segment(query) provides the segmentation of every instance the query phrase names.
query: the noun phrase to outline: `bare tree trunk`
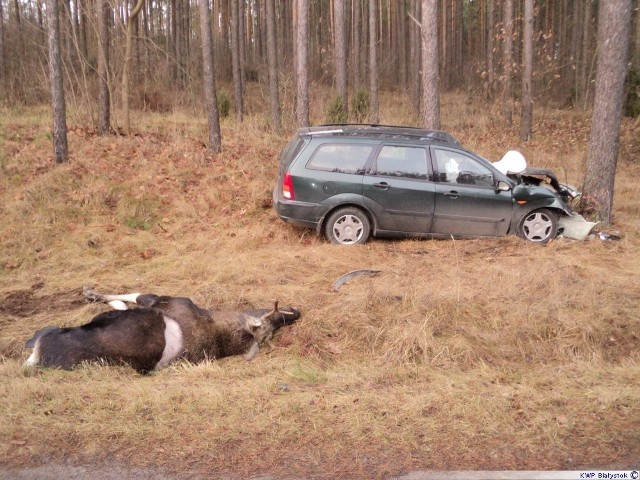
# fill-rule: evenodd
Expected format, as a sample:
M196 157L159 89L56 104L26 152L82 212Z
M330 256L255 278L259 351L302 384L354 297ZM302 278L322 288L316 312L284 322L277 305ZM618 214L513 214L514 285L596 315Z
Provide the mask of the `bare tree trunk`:
M281 121L279 99L279 92L277 62L276 43L274 0L266 0L267 52L268 67L269 77L270 105L272 126L275 132L279 134L281 131Z
M221 152L221 134L218 109L217 105L214 69L213 48L210 13L209 4L209 0L199 0L200 25L202 41L203 73L204 91L209 130L209 151L216 153Z
M400 2L398 8L399 8L398 23L398 30L397 34L400 58L399 59L399 74L400 86L405 92L408 84L407 77L407 10L407 6L405 2Z
M234 88L236 118L238 122L243 122L243 95L241 73L240 63L241 61L240 57L239 38L239 23L238 0L231 0L231 42L232 64L232 68Z
M66 112L62 71L62 65L60 47L60 31L57 0L47 0L46 4L47 8L48 32L49 62L49 72L51 88L53 117L53 132L54 152L56 163L62 163L68 160L67 128L66 123Z
M634 19L635 17L633 31L634 47L631 59L635 68L640 68L640 3L636 2L636 5Z
M487 17L487 45L486 54L487 76L487 86L486 95L488 100L492 100L494 95L494 50L494 2L497 0L488 0Z
M98 76L99 86L98 109L98 135L105 135L110 133L110 101L109 78L108 68L109 60L109 31L110 11L109 0L97 0L96 5L98 24Z
M342 99L345 117L348 118L347 62L346 51L345 20L344 0L334 0L334 15L335 39L334 48L336 80L336 87L339 95Z
M422 31L422 101L423 107L422 111L423 123L426 129L440 130L439 72L438 57L438 0L422 0L422 21L421 19Z
M378 78L377 47L376 22L377 22L376 7L376 0L369 0L369 69L371 110L370 111L370 121L373 125L379 123L379 109L378 86Z
M421 38L420 27L417 25L420 11L420 0L411 0L412 6L412 18L410 30L410 62L414 65L410 70L410 99L416 116L421 115L420 102L420 69L421 55L420 50Z
M247 59L246 55L245 28L245 0L238 0L238 33L237 37L238 41L238 52L241 86L242 94L242 108L244 114L244 93L246 90L246 63Z
M78 2L79 12L79 26L80 48L82 55L86 60L87 57L87 30L86 25L87 21L86 10L88 1L83 0Z
M520 139L524 141L530 140L532 133L532 121L533 109L532 86L533 52L533 18L534 0L525 0L523 43L523 61L522 84L522 110Z
M591 61L590 39L590 32L592 12L591 2L585 2L585 7L583 23L582 52L582 63L580 71L580 104L583 110L586 110L587 104L587 100L589 96L589 81Z
M505 122L507 126L512 126L512 120L513 111L512 102L512 86L513 64L513 0L505 0L504 5L503 64L504 71L503 94L503 113Z
M127 19L126 44L122 75L122 104L124 119L124 133L129 136L130 132L130 123L129 100L129 68L131 63L132 51L132 41L134 30L134 26L136 18L140 12L144 4L144 0L137 0L137 3Z
M593 116L582 201L581 204L584 209L593 211L596 220L607 226L611 223L615 173L619 146L619 136L624 94L624 84L627 68L627 56L629 40L632 0L608 0L600 2L598 20L598 59Z
M179 45L178 30L177 26L178 22L178 17L177 13L179 0L169 0L167 16L167 22L169 26L169 30L166 39L167 46L166 46L168 61L170 62L171 75L177 86L179 83L179 62L178 58L179 54ZM175 57L175 61L169 60L170 57ZM169 55L170 51L173 55Z
M308 80L308 9L308 0L297 0L297 27L296 50L297 89L296 106L297 127L304 127L309 125L309 103Z
M4 29L4 14L3 9L2 0L0 0L0 85L7 85L6 65L5 56ZM7 89L3 87L0 100L7 95Z
M353 62L352 66L353 72L353 80L356 89L360 88L362 84L361 61L361 26L360 3L359 1L352 1L352 18L353 32L352 36L353 54Z

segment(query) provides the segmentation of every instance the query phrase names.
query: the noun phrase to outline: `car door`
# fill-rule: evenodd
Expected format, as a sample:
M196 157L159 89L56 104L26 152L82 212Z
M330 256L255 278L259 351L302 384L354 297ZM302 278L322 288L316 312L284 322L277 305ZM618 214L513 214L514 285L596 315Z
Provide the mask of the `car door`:
M437 147L432 147L432 156L434 160L435 180L435 206L432 232L442 234L484 236L501 236L506 234L510 226L513 204L511 191L498 191L495 186L494 172L485 162L466 153L456 150Z
M430 178L428 152L427 148L399 145L383 145L379 150L373 164L363 180L363 196L365 205L375 215L378 232L425 233L429 231L433 217L435 188Z

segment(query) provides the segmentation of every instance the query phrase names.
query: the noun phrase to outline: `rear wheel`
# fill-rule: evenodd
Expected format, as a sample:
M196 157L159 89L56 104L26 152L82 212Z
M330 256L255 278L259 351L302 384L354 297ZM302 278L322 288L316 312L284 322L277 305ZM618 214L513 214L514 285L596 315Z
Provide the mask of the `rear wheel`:
M352 207L348 207L337 210L330 215L325 225L325 234L331 243L344 245L361 244L366 242L370 234L370 222L367 216L362 210Z
M518 228L518 236L529 241L540 243L547 243L556 236L557 228L557 215L553 212L547 209L539 209L531 212L523 218Z

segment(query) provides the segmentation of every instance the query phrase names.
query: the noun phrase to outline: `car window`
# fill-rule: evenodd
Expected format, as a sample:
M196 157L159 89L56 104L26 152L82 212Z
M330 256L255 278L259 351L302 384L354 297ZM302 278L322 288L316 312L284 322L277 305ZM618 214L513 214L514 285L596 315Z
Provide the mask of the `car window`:
M324 144L318 147L307 164L307 168L335 172L360 174L364 173L365 165L374 147L372 145L346 144Z
M383 146L380 151L376 161L376 175L392 176L421 179L428 179L426 150L422 148L398 146Z
M435 149L436 162L438 171L437 180L440 182L459 184L485 186L494 187L494 182L492 171L476 160L470 157L455 151L447 150Z

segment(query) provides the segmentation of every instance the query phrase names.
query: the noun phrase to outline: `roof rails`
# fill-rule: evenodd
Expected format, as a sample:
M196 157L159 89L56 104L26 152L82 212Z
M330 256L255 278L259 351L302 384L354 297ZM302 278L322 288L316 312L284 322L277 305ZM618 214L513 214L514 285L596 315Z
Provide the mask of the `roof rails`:
M336 123L325 124L309 128L301 134L307 135L335 135L392 138L428 140L432 140L445 143L460 144L457 140L447 132L435 130L429 130L417 127L405 126L370 124Z

